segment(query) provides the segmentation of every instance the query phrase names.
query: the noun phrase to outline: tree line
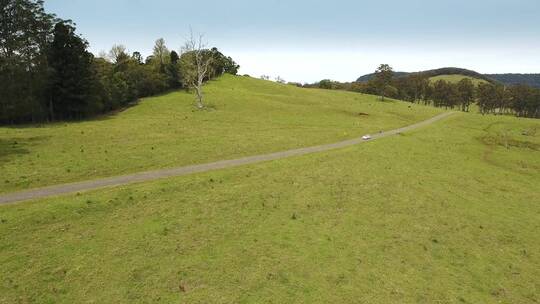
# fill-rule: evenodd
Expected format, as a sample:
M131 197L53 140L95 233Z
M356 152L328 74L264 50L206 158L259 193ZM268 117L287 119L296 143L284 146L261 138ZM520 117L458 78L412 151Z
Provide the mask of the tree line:
M337 89L353 91L368 94L379 95L383 101L385 97L451 109L457 109L468 112L472 104L476 104L481 114L514 114L519 117L540 118L540 89L523 84L506 86L501 84L486 82L482 82L476 85L469 78L465 78L456 83L449 82L444 80L430 81L430 75L418 73L396 78L390 65L382 64L368 82L342 83L326 79L316 83L303 85L303 87L313 87L327 89Z
M7 0L2 2L0 17L0 123L8 124L73 119L79 119L119 109L140 98L179 88L194 89L197 93L196 106L203 109L202 92L202 82L226 73L237 74L239 67L232 58L225 56L216 48L206 48L200 36L198 41L192 37L179 52L169 50L162 38L155 42L152 55L145 58L137 51L129 53L124 45L114 45L108 53L95 57L88 49L88 42L76 33L75 25L69 20L63 20L45 11L42 0Z

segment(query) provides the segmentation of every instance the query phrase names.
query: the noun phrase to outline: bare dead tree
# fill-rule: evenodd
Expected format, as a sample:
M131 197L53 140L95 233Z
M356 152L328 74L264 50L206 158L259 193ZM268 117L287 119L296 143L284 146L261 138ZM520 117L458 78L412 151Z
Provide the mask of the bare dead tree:
M181 58L181 62L183 69L183 74L184 80L191 88L195 90L196 96L196 106L199 110L205 108L203 101L203 84L208 72L211 61L211 57L206 47L207 47L203 39L204 37L201 33L196 39L194 36L192 30L190 33L190 37L186 42L181 51L182 54Z
M153 54L154 58L156 58L158 63L160 64L160 67L167 63L168 59L170 59L170 52L168 49L165 44L165 40L163 38L159 38L155 43L153 50Z
M108 59L114 63L118 63L127 57L127 50L125 46L120 44L114 44L108 54Z

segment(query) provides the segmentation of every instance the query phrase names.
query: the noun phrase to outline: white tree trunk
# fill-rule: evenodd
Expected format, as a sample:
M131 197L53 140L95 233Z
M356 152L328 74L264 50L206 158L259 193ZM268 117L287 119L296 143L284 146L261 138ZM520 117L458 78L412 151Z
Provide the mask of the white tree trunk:
M210 65L211 58L205 58L205 45L203 42L203 37L201 34L197 42L191 32L190 40L187 41L185 47L185 51L189 52L193 52L195 57L194 76L191 82L191 87L195 90L196 96L196 107L199 109L204 109L205 105L203 101L203 88L204 80L207 74L209 65Z

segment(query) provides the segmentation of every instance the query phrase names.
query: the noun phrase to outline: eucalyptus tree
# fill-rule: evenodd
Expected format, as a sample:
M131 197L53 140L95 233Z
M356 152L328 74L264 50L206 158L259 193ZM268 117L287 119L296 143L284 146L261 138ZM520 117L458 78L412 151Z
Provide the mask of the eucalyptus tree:
M393 76L393 69L387 64L381 64L378 68L375 73L375 76L373 80L374 81L374 85L376 88L380 96L382 101L384 101L385 95L392 80Z
M474 102L475 87L473 83L470 79L466 78L465 78L461 80L460 80L457 85L457 91L458 89L460 99L459 100L460 106L462 111L468 112L470 107L470 103Z
M127 48L124 45L120 44L114 44L108 54L108 59L112 61L114 64L118 64L125 60L129 58L129 56L127 52Z
M165 68L165 65L169 63L170 61L170 52L165 43L165 40L162 38L158 38L155 42L153 49L153 53L154 61L157 64L160 71L163 72Z
M46 56L44 51L52 38L52 27L58 20L55 16L44 11L43 1L21 0L2 0L0 8L0 121L10 123L29 120L33 121L41 119L46 115L45 99L43 94L47 78L47 63Z
M88 43L83 39L75 34L75 28L68 23L64 22L58 22L55 26L53 32L53 40L47 50L47 58L49 66L49 77L48 104L50 119L61 118L80 118L91 113L100 110L96 105L94 96L96 79L94 71L92 66L94 57L91 53L87 51Z

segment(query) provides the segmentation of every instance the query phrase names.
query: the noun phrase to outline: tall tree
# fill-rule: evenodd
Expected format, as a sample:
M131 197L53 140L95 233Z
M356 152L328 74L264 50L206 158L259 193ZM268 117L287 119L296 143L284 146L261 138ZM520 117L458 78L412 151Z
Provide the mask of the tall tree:
M161 72L163 72L166 64L170 62L170 52L166 46L165 44L165 40L163 38L159 38L155 43L153 50L153 54L155 61L156 64L158 64L158 67Z
M498 99L497 94L496 88L493 84L487 83L482 83L478 85L477 92L477 102L479 109L482 114L486 114L491 112L495 109L495 105Z
M180 80L179 65L179 58L180 60L178 53L173 50L174 51L171 51L169 56L170 60L170 62L169 63L165 65L165 73L168 80L169 86L172 88L178 88L181 84Z
M128 59L129 57L128 52L127 54L127 49L124 45L120 44L114 44L109 52L108 56L111 61L115 64L119 64Z
M392 80L393 76L393 71L391 67L387 64L381 64L375 72L374 83L379 95L380 95L382 101L384 101L385 95Z
M429 85L429 80L424 76L420 74L416 75L414 74L407 78L409 78L409 82L413 92L413 101L417 101L420 100L425 99L426 92L427 88Z
M75 34L75 28L71 25L65 22L58 22L54 28L54 38L48 49L47 56L49 64L51 70L49 92L49 114L51 119L60 118L80 118L85 115L89 114L93 92L94 82L95 81L92 67L93 55L87 51L87 42Z
M512 97L512 107L517 116L526 116L529 101L533 95L533 89L525 85L515 85L510 88L510 92Z
M213 47L213 48L207 52L210 52L211 60L212 61L211 68L208 73L210 78L220 76L225 73L230 73L228 74L236 75L240 66L234 62L231 57L227 57L222 54L217 48Z
M468 112L469 110L470 104L474 101L474 97L475 87L473 83L470 79L466 78L460 80L457 85L457 89L459 94L459 103L461 107L461 110L464 111Z
M42 119L45 112L43 93L46 81L47 66L46 57L43 51L51 38L51 31L56 18L53 14L46 13L43 6L43 1L23 0L2 0L0 4L0 121L10 123Z
M434 83L433 88L432 98L433 100L433 104L438 107L447 107L451 105L452 103L452 99L454 96L452 90L451 84L444 80L439 80Z
M136 51L132 53L132 58L135 62L139 64L143 64L143 58L141 53L137 51Z

